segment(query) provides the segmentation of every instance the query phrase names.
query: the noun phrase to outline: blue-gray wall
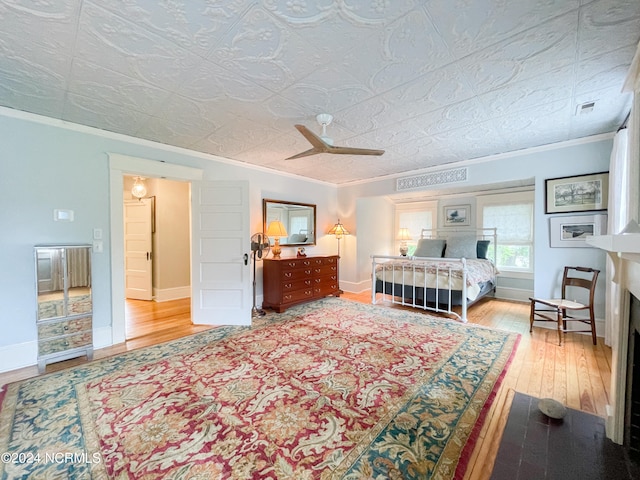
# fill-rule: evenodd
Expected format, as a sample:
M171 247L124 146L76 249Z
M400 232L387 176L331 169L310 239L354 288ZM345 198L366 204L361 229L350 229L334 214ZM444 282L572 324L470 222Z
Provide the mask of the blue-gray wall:
M333 237L323 234L334 224L337 213L337 194L335 186L320 182L306 181L300 177L281 175L200 154L78 126L68 126L60 122L0 108L0 142L2 149L0 160L0 263L0 304L0 371L32 364L36 362L35 279L33 245L43 243L92 243L94 227L103 230L104 253L93 253L94 331L109 331L112 317L111 283L109 169L108 152L204 169L204 180L247 180L250 187L251 233L262 231L262 197L317 204L317 224L319 235L317 246L308 248L310 254L334 254L336 246ZM54 222L53 212L56 208L74 210L74 222ZM104 346L104 337L98 346Z
M533 178L535 183L534 272L533 293L537 296L548 298L559 294L558 288L564 266L570 264L595 267L605 272L605 252L591 248L551 248L549 241L549 215L545 214L545 179L608 171L612 144L612 136L601 136L584 141L568 142L559 146L535 149L513 156L498 156L468 163L468 182L452 185L457 188L509 182L528 181ZM341 211L355 212L357 207L358 214L357 223L355 216L342 218L345 224L357 224L357 239L352 239L353 246L349 256L341 262L343 280L354 285L368 285L370 277L370 267L369 254L384 254L393 243L393 229L379 229L376 220L368 221L376 215L366 215L367 208L385 214L380 209L379 198L392 199L396 194L396 178L386 178L379 181L339 187L338 200ZM599 318L604 318L604 281L599 281L596 313ZM414 192L414 199L420 195L429 196L429 188ZM367 239L366 251L359 247L361 237ZM444 186L437 186L435 190L442 190ZM372 245L371 239L375 239L377 245Z

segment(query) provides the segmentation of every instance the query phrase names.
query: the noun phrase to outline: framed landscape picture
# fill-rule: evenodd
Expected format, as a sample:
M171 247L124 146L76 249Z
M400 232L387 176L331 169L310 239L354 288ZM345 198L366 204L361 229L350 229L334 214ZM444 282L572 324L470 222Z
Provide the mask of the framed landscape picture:
M444 214L444 226L466 226L470 225L470 205L459 205L455 206L443 206Z
M593 174L549 179L545 180L546 203L546 209L545 213L564 213L594 211L603 210L607 210L608 188L608 172L602 172Z
M597 214L595 215L567 216L558 216L550 218L550 247L592 247L584 242L589 235L601 235L606 234L607 214Z

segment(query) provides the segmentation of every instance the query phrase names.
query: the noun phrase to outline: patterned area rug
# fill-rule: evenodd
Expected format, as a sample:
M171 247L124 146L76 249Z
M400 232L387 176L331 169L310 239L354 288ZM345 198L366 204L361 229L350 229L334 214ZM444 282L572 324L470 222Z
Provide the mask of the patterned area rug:
M462 478L483 419L518 343L517 335L441 319L428 315L329 298L268 316L254 327L222 327L172 342L124 354L8 386L0 414L0 452L6 452L0 464L0 478L291 479L373 479Z

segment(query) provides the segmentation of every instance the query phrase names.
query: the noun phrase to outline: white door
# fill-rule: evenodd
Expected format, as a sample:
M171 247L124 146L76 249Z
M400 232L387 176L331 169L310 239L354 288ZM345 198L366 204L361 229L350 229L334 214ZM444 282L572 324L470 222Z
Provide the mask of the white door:
M152 300L152 226L151 199L146 199L131 201L125 201L124 208L125 277L125 294L126 298L142 300Z
M192 186L192 320L195 324L236 325L250 325L251 319L252 298L250 292L249 244L250 240L249 225L249 205L248 182L201 182L193 181Z

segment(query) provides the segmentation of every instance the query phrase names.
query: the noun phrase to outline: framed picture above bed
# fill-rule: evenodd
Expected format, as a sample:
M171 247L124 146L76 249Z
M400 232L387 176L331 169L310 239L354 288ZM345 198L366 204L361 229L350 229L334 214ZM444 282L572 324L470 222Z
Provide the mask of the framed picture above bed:
M586 237L590 235L601 235L606 234L607 214L596 214L594 215L568 216L558 216L550 218L550 247L556 248L559 247L583 247L593 247L585 242Z
M556 213L567 213L606 210L608 207L607 203L608 195L608 171L592 174L549 179L545 180L545 190L546 196L545 207L545 213L549 214Z
M443 209L444 226L470 226L470 205L445 205Z

